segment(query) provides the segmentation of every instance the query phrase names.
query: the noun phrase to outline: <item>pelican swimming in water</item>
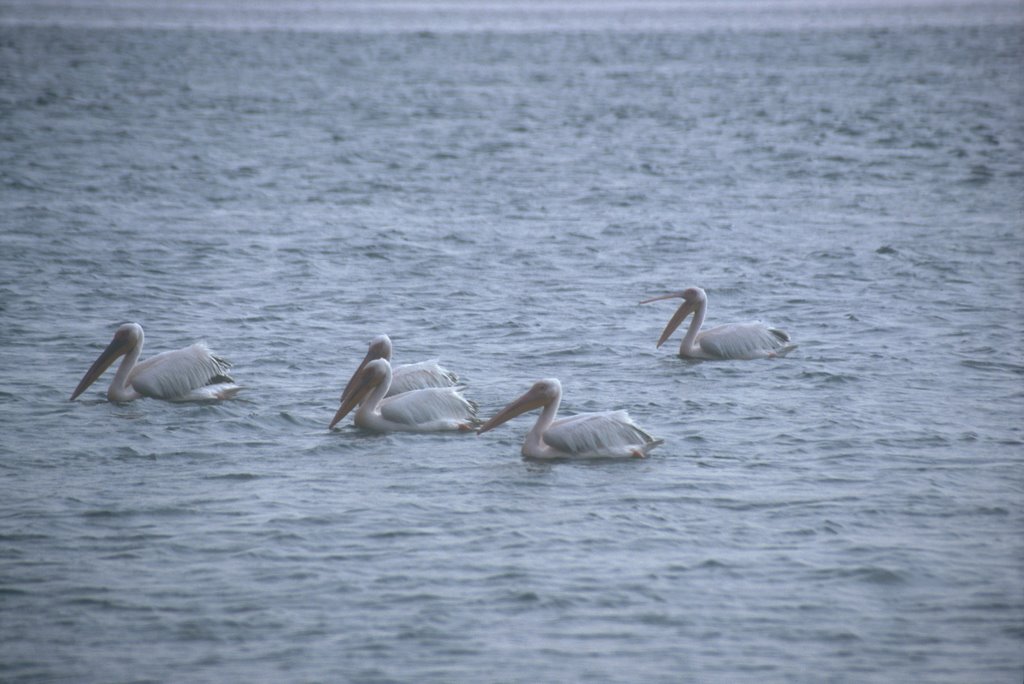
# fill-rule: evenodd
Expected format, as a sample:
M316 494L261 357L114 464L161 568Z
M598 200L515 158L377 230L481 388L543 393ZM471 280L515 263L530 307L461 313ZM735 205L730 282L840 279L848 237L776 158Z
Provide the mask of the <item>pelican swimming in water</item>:
M412 390L388 397L388 392L392 385L393 373L390 363L384 358L372 360L364 364L351 381L351 387L343 397L341 405L329 425L331 429L355 407L359 406L354 417L354 422L358 427L381 432L401 431L410 432L471 431L479 424L476 405L464 397L456 387L431 387Z
M556 379L544 379L536 382L527 392L504 408L479 428L478 434L482 434L520 414L538 408L544 408L532 429L528 433L522 448L523 457L539 459L622 457L644 458L651 449L664 442L652 437L636 425L624 410L587 413L556 419L562 393L560 381Z
M459 379L456 374L440 365L436 359L416 363L392 366L392 382L386 396L392 396L414 390L435 387L456 387ZM392 342L387 334L375 336L370 342L367 353L348 382L341 395L342 403L352 389L355 379L369 362L379 358L390 362L392 357Z
M138 323L127 323L119 327L110 343L88 370L69 399L74 400L81 394L120 356L125 355L107 391L108 400L115 402L125 402L144 397L148 397L172 401L200 401L230 398L241 389L227 374L230 364L225 360L213 355L204 343L198 343L182 349L160 353L139 363L145 337L142 328Z
M707 312L707 297L705 291L698 287L690 287L683 291L666 294L639 302L644 304L665 299L681 297L683 302L666 326L656 346L660 347L690 313L694 313L693 319L680 345L679 356L688 359L720 360L733 359L754 359L780 357L795 349L796 345L789 344L790 338L786 332L767 326L760 322L720 325L704 331L700 330Z

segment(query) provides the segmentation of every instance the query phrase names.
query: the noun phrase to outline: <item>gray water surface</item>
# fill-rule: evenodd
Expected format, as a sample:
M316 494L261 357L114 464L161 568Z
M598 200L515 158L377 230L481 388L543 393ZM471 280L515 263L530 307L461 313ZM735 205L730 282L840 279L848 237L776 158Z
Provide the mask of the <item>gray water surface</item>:
M496 24L446 32L442 5L425 27L406 16L371 32L363 15L299 5L279 29L225 20L167 21L151 3L126 20L122 6L39 19L40 7L7 1L0 17L0 488L0 678L6 681L680 682L695 681L1019 682L1024 671L1024 310L1024 98L1021 6L985 2L902 11L903 21L827 19L812 7L781 25L659 22L650 6L623 30L570 12L564 25ZM534 463L518 454L532 413L485 435L373 435L344 422L328 432L341 389L376 333L391 334L397 363L441 358L488 417L544 376L562 380L564 413L621 408L665 443L643 461ZM111 372L73 403L67 397L122 321L146 327L146 356L203 339L232 362L243 393L224 404L106 403ZM654 344L676 305L638 301L695 284L709 291L708 324L761 319L787 330L800 347L784 360L693 364Z

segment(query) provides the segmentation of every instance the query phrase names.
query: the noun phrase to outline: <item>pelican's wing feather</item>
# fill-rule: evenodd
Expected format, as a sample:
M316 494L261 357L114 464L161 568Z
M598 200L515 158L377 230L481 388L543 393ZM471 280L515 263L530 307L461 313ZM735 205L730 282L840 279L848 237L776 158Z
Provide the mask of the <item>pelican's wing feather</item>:
M544 434L544 441L550 446L563 452L573 454L610 455L622 455L634 447L645 451L661 442L652 437L636 425L625 410L579 414L559 419L554 422Z
M233 383L232 379L227 375L230 365L227 361L213 355L204 343L198 343L182 349L160 353L138 364L133 371L129 379L130 384L141 394L149 397L170 400L188 398L193 391L204 386L219 383Z
M477 406L466 398L455 388L426 388L407 392L387 398L379 404L382 417L393 422L411 425L421 425L436 421L451 420L476 422Z
M392 384L388 392L388 397L414 390L435 387L452 387L457 385L458 379L455 373L441 366L437 359L411 364L407 364L394 367L393 372Z
M775 355L789 351L792 347L788 345L789 337L785 332L770 328L761 323L740 323L720 325L700 333L697 340L700 348L710 356L723 359L752 359Z

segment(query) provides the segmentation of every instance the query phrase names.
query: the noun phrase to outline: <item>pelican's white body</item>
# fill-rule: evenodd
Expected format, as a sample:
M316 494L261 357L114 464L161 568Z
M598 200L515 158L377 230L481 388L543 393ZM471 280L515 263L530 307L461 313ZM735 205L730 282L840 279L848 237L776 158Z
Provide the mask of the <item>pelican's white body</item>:
M666 326L657 344L659 348L691 312L695 315L681 342L678 354L684 359L718 360L745 360L780 357L795 349L787 333L759 322L725 324L701 331L707 310L707 297L704 289L692 287L683 291L652 298L640 303L647 303L667 298L682 297L684 301Z
M507 406L482 426L479 433L486 432L515 416L538 407L544 408L525 439L522 448L523 457L540 459L577 458L613 458L630 457L641 458L663 441L652 437L634 423L624 410L584 413L562 418L556 418L562 395L560 382L556 379L540 380L525 394Z
M386 359L375 359L368 362L357 372L343 396L342 404L329 426L332 427L358 404L353 422L359 427L380 432L406 431L411 432L468 431L477 423L476 406L465 398L457 387L431 387L411 390L392 396L387 396L392 383L392 368Z
M390 397L417 389L457 387L458 379L456 374L440 365L437 359L415 363L391 366L392 382L386 396ZM355 379L369 362L380 358L391 362L393 345L388 335L384 334L374 337L368 346L368 351L348 382L341 395L342 403L352 389Z
M144 345L144 335L142 327L134 322L119 327L112 341L88 371L72 396L72 400L91 385L118 356L125 354L107 391L108 400L115 402L125 402L144 397L173 401L196 401L226 399L242 389L227 375L230 364L212 353L204 343L197 343L182 349L160 353L142 362L138 361Z

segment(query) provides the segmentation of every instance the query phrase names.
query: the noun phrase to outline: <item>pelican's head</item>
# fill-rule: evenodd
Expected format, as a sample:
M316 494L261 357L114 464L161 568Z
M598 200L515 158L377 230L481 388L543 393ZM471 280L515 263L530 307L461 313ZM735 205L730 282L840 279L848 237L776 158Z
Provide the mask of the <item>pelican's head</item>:
M665 299L682 298L682 303L664 329L655 347L660 347L672 334L685 318L699 306L706 301L706 292L700 287L690 287L680 292L675 292L662 295L641 301L640 304L644 304Z
M102 375L105 370L119 357L128 353L140 345L143 339L143 329L138 323L127 323L120 326L116 331L112 340L91 366L83 377L71 396L69 400L74 400Z
M356 372L342 396L341 405L329 425L329 429L333 427L351 411L354 407L358 405L378 386L389 379L391 372L390 363L385 359L374 359L367 362Z
M366 356L364 360L364 364L370 360L382 358L390 361L392 357L392 344L391 340L387 334L382 334L373 338L370 342Z
M561 397L561 385L557 378L539 380L524 394L509 404L478 428L478 435L486 432L521 414L547 405Z
M384 359L390 362L392 355L392 343L388 335L382 334L375 337L370 341L367 352L345 387L341 395L340 400L344 402L351 390L355 379L369 362L378 359Z

